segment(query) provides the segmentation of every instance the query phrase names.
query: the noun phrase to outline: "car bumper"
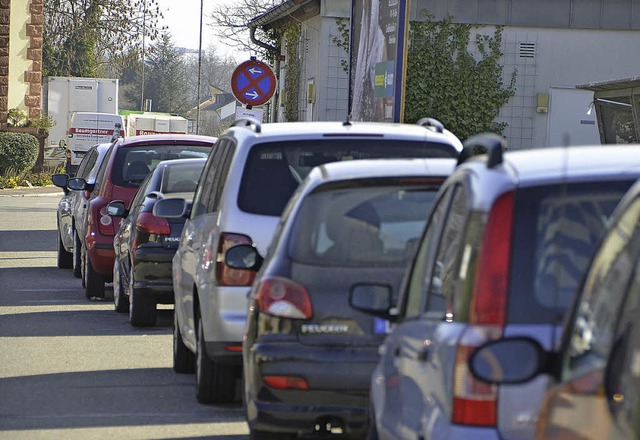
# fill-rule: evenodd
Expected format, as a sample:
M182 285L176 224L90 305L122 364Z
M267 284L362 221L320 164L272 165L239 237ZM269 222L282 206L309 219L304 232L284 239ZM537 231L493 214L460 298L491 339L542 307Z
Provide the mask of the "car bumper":
M152 296L156 298L157 302L165 304L174 304L174 298L172 276L172 259L175 253L175 249L153 248L140 248L135 251L133 265L135 284L134 283L135 294L143 296Z
M113 244L101 244L95 243L92 247L87 249L87 253L89 257L94 270L101 275L108 277L112 277L115 254L113 247Z
M358 349L351 347L312 347L292 342L290 343L257 343L245 352L245 385L247 406L246 410L248 423L253 429L283 432L313 433L316 425L324 426L328 423L342 429L342 433L348 435L363 435L366 430L368 422L369 390L371 375L379 359L376 346ZM262 375L289 376L303 377L308 383L309 390L283 390L266 387Z

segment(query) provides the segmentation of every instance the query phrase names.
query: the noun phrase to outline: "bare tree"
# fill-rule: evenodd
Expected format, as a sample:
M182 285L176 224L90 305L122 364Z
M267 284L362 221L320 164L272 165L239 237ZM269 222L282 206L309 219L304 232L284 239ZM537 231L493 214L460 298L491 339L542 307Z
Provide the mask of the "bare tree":
M250 21L264 13L268 10L281 2L277 0L236 0L236 3L231 5L227 4L219 5L214 8L209 16L213 21L212 27L214 34L222 40L226 42L228 46L238 48L247 51L256 52L268 57L274 56L264 48L251 41L249 28L248 25ZM258 40L266 43L272 46L277 47L279 43L279 34L274 30L270 30L266 32L262 28L257 28L255 36Z
M139 57L144 43L149 45L158 38L162 29L159 25L159 19L163 17L156 0L45 0L44 5L43 58L43 74L48 75L73 76L95 76L107 59L116 77L122 66L126 66L132 55Z

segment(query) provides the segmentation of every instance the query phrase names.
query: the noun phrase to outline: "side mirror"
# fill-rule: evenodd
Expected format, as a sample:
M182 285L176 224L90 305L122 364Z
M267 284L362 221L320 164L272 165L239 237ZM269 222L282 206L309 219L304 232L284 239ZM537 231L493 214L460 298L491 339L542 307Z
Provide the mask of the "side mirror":
M89 189L86 180L83 178L70 178L67 183L67 187L72 190L85 190Z
M107 213L112 216L117 217L125 217L128 215L128 211L125 206L124 202L119 200L110 202L107 206Z
M256 272L260 269L264 260L255 247L251 245L244 244L234 246L228 249L225 254L225 263L230 267L234 269L248 270Z
M397 316L392 297L392 291L391 287L387 285L362 283L353 285L350 292L349 301L350 306L355 309L371 315L377 316L389 320L393 320Z
M481 381L493 384L517 384L527 382L536 376L550 371L550 356L536 340L526 337L510 337L491 341L481 346L473 353L468 362L470 370L475 377Z
M67 188L67 184L69 180L69 175L67 174L54 174L51 178L54 185L63 189L65 195L69 194L69 189Z
M157 217L172 218L181 218L189 216L191 209L191 204L184 199L180 198L167 198L158 201L153 208L153 215Z

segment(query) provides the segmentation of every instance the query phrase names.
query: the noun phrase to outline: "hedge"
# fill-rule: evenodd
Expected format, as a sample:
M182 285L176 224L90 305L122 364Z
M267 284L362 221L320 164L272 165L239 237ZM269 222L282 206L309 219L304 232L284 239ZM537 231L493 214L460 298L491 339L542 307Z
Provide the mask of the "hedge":
M0 132L0 174L4 175L10 170L15 173L19 174L32 168L35 164L38 156L39 146L37 138L31 134L7 132Z

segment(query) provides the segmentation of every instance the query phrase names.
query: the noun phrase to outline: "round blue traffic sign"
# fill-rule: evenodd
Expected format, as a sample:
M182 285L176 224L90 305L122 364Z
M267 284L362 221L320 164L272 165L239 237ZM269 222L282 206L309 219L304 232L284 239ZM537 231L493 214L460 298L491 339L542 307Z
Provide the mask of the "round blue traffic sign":
M273 95L276 87L276 78L271 68L263 62L251 59L242 63L234 70L231 81L232 91L237 100L247 105L255 106L263 104L269 100Z

